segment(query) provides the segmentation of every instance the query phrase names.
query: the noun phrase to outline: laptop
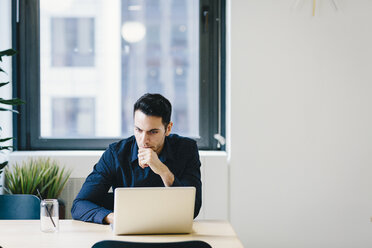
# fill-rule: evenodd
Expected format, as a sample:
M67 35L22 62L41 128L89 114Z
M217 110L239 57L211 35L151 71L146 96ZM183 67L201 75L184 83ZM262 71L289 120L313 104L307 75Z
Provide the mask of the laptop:
M113 231L115 235L126 234L159 234L182 233L190 233L192 229L195 201L195 187L136 187L134 188L116 188L114 200L114 218Z

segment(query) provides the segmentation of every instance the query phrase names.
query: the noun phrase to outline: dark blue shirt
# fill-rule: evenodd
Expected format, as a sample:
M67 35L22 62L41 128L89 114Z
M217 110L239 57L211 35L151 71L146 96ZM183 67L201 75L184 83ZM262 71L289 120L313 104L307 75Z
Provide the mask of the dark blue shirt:
M161 177L153 172L150 167L141 168L138 164L138 148L134 135L128 138L112 144L109 147L103 154L99 161L94 167L93 171L87 178L76 198L73 203L71 213L73 218L79 220L98 223L103 223L103 218L113 211L113 197L107 193L111 186L114 190L118 187L165 187ZM200 163L197 145L194 140L173 134L165 138L164 146L159 156L160 161L164 163L174 175L174 181L172 186L194 186L196 189L196 194L194 218L198 215L201 205L201 194Z

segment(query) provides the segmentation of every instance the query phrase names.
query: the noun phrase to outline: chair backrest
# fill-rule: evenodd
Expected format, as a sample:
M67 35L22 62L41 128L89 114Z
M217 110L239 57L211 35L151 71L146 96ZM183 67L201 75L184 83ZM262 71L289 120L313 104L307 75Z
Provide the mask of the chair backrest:
M207 242L195 240L191 241L174 242L158 243L136 242L123 241L106 240L95 243L92 248L211 248L211 247Z
M20 194L13 195L0 195L0 219L14 219L40 219L40 199L34 195Z

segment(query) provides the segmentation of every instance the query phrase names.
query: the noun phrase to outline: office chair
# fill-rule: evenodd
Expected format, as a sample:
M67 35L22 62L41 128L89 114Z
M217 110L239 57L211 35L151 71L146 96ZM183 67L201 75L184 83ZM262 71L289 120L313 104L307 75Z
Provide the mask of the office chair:
M6 219L10 220L21 219L40 219L40 199L34 195L22 194L16 194L14 195L0 195L0 219L6 220Z
M120 241L108 240L104 240L98 242L94 244L92 248L212 248L209 244L203 241L196 241L198 240L190 241L173 242L159 243L138 242Z

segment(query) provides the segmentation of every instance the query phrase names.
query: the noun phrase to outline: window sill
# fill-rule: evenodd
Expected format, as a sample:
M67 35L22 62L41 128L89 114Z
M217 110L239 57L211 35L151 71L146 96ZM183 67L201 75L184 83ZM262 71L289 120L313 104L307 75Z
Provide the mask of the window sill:
M56 160L60 162L61 165L65 165L68 169L72 169L71 178L80 178L85 177L91 172L93 167L98 161L104 151L102 150L76 151L70 150L66 150L62 151L16 151L9 154L9 161L11 165L16 163L20 163L30 158L45 157L49 157ZM226 151L199 151L200 159L203 166L207 165L209 161L223 165L227 165L227 155Z

